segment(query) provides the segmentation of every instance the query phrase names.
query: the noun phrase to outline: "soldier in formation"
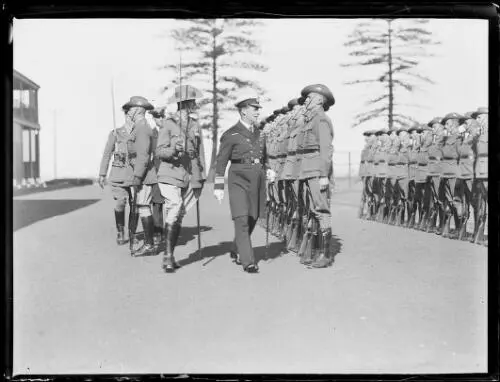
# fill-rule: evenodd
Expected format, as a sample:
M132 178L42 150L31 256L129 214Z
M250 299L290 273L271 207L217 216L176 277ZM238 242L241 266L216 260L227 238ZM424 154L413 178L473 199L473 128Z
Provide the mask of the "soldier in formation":
M363 186L358 214L361 218L435 233L444 237L469 241L487 246L486 230L488 198L487 194L488 176L487 158L488 154L488 108L478 108L478 110L461 115L457 113L450 113L442 118L437 117L425 124L416 124L408 128L390 130L365 131L365 145L362 151L359 175ZM471 208L473 212L474 228L471 233L467 233L467 225L471 217Z
M276 176L268 177L266 219L260 220L269 233L277 237L285 243L288 250L298 255L300 263L312 268L322 268L330 266L333 262L330 200L333 183L333 124L325 112L336 102L327 86L320 84L306 86L301 92L301 97L290 100L285 107L275 110L273 114L265 119L263 126L263 134L267 156L265 164Z

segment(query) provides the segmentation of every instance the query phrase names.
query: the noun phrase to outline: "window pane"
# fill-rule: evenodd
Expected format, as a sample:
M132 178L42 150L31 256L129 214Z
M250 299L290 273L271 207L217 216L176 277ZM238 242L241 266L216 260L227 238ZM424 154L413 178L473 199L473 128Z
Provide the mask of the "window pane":
M23 90L21 94L21 102L24 108L28 108L30 104L29 95L29 90Z
M21 101L21 97L20 90L14 90L13 95L13 107L16 108L20 108Z
M23 143L22 141L23 153L23 162L30 162L30 158L29 157L30 153L29 140L30 136L29 135L29 130L25 129L23 129L22 137Z
M31 130L31 158L32 162L36 162L36 143L35 145L36 139L35 135L35 130Z

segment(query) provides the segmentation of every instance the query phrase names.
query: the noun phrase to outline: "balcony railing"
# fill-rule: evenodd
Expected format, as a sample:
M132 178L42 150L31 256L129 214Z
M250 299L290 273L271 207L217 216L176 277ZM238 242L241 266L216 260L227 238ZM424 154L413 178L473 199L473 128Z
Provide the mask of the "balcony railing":
M38 123L38 110L34 108L15 107L14 109L13 107L13 114L15 118L23 119L33 123Z

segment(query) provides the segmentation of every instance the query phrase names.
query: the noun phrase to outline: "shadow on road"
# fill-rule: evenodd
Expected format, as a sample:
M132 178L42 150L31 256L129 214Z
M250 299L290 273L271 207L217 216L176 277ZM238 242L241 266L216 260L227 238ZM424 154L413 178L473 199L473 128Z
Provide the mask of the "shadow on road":
M177 243L177 245L184 245L188 242L194 239L197 239L198 232L196 226L192 227L188 227L182 226ZM144 241L144 231L137 231L135 235L136 239L140 241ZM200 233L206 232L212 230L212 227L206 226L200 226Z
M100 201L100 199L78 200L64 200L59 199L55 200L13 200L13 230L15 231L42 220L52 217L65 214L90 205Z
M332 257L332 265L335 260L336 255L337 255L341 252L342 248L342 243L340 238L334 234L332 234L331 240L330 245L331 243L330 249L330 253Z
M192 240L195 239L197 240L198 233L197 228L197 226L188 227L186 226L182 226L177 243L177 245L183 245ZM200 226L200 231L202 234L213 229L213 227L207 226Z
M225 241L227 242L221 242L216 245L205 247L202 248L201 254L197 251L194 252L188 255L188 257L184 259L178 261L178 265L185 266L206 259L210 261L210 258L215 258L224 255L228 254L231 249L233 245L233 242Z
M225 241L214 245L202 248L202 252L201 254L197 251L189 254L187 258L178 261L179 265L184 266L207 259L207 261L203 264L207 264L214 259L220 256L227 255L235 247L232 241ZM285 244L280 242L281 243L271 243L268 249L264 246L254 248L254 255L257 263L262 260L268 260L276 258L286 253L286 249Z
M263 260L263 261L275 259L283 255L288 253L285 242L274 242L269 244L269 248L262 246L254 248L254 254L256 262L258 263Z

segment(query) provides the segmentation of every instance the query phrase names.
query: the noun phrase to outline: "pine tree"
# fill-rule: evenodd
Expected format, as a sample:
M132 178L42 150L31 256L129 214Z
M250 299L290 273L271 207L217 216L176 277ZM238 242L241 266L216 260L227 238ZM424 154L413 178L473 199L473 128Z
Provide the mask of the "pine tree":
M264 24L258 21L249 19L191 19L182 21L187 27L173 30L171 36L179 45L183 59L179 71L179 63L167 64L165 68L177 72L173 84L179 84L179 72L183 73L180 80L199 85L202 91L210 95L199 102L200 108L201 125L210 128L212 141L211 165L208 180L212 181L217 150L219 121L222 113L229 110L234 110L230 103L235 100L235 91L241 88L252 88L260 95L264 94L263 88L247 74L251 71L263 72L267 70L266 66L251 59L250 56L260 54L259 44L252 37L252 33Z
M434 84L433 80L418 73L418 67L423 57L434 56L427 50L430 46L440 44L432 39L432 33L425 27L429 20L421 19L384 19L364 21L358 24L344 45L350 49L349 56L354 57L356 61L342 64L343 67L380 69L380 71L371 77L366 78L361 70L355 71L362 79L343 82L349 85L381 84L383 88L380 95L364 103L368 110L357 114L353 128L371 120L385 118L389 129L405 126L416 121L411 117L401 113L399 108L402 104L395 101L402 92L412 92L419 88L419 83ZM403 105L405 106L417 106L419 105Z

